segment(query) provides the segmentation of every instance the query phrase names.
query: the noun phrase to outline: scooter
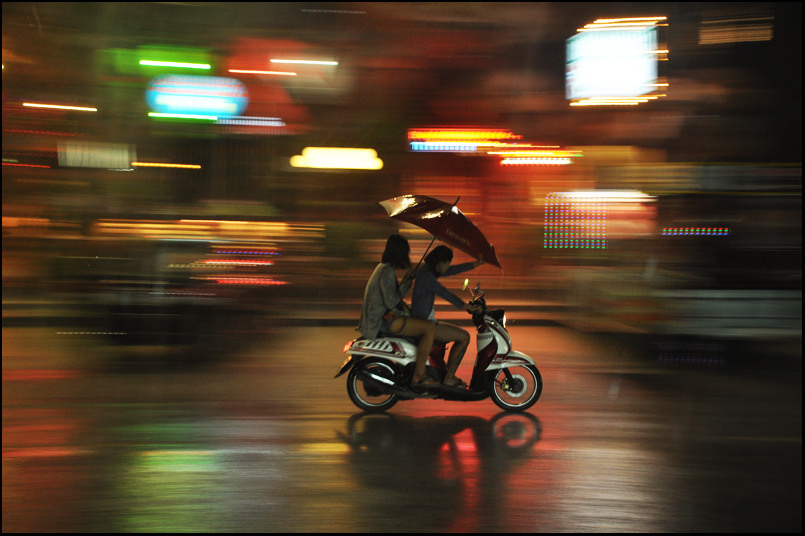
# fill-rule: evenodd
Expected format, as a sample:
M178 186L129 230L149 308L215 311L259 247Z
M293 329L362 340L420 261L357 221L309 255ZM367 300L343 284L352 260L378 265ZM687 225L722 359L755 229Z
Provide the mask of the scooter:
M426 368L427 374L439 382L440 387L421 391L410 388L410 382L415 365L417 352L416 340L412 338L389 336L372 339L360 337L348 342L343 350L347 357L336 373L337 378L349 371L347 378L347 392L353 403L362 410L369 412L383 412L394 406L398 401L425 398L470 402L491 398L496 405L506 411L523 411L534 405L542 393L542 378L534 360L526 354L513 350L511 339L507 330L504 309L489 309L479 283L472 292L471 305L478 306L472 316L476 329L477 353L469 388L458 388L441 384L447 370L444 344L436 344L431 351ZM464 280L464 291L469 288L468 281Z

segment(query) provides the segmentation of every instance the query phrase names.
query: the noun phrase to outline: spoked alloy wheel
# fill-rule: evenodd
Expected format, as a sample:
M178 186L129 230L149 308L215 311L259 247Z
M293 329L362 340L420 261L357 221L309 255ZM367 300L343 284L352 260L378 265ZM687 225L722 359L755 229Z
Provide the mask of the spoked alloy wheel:
M395 376L395 369L385 361L370 359L356 364L351 370L347 379L347 390L350 398L357 407L367 412L381 412L389 409L397 403L400 398L395 394L387 393L378 388L382 381L368 379L367 376L384 379L394 382Z
M535 365L527 365L508 368L511 378L509 378L504 370L500 370L495 376L492 394L492 399L497 406L508 411L522 411L534 405L540 397L542 389L542 379L539 371Z

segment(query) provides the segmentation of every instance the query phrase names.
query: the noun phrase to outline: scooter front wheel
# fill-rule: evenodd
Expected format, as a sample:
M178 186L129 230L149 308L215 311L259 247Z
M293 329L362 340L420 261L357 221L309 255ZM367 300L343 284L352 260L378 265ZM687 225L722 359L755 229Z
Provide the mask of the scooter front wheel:
M495 375L491 398L496 405L506 411L523 411L534 405L540 397L543 387L541 374L535 365L522 365L499 370Z
M390 383L394 382L396 371L390 364L381 360L370 358L355 365L350 372L347 379L347 390L350 398L357 407L368 412L380 412L388 410L397 403L399 399L398 395L385 391L382 387L384 380Z

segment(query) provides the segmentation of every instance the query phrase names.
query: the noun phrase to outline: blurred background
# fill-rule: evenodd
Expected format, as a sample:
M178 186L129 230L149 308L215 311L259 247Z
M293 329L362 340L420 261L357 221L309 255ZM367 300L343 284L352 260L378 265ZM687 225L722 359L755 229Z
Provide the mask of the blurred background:
M404 194L429 195L458 204L494 244L504 271L484 265L473 276L511 302L515 295L524 308L550 310L554 320L585 331L647 335L661 341L700 340L795 344L801 359L802 122L801 3L333 3L141 2L135 3L3 2L3 272L3 327L54 317L96 343L120 348L225 349L263 328L318 315L356 321L364 285L390 233L400 231L410 238L417 259L431 239L422 231L390 221L377 201Z

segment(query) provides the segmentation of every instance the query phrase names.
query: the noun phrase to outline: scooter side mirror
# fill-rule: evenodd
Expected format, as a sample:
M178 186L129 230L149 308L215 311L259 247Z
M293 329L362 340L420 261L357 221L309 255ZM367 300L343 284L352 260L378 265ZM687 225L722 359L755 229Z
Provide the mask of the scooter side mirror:
M474 298L480 296L484 294L480 289L480 283L477 283L474 290L470 288L469 281L468 279L465 279L462 286L462 290L465 291L469 290Z

